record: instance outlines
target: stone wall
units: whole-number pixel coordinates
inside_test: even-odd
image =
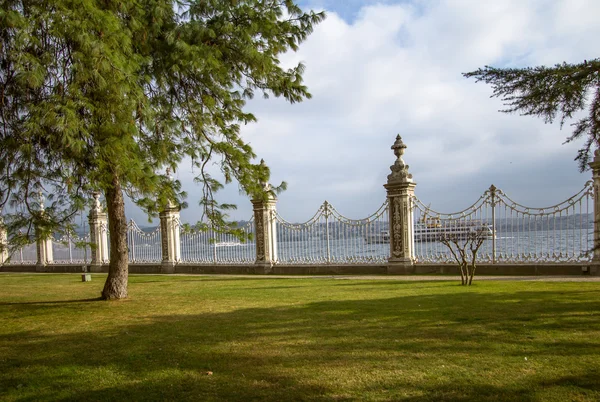
[[[261,266],[253,265],[235,265],[187,264],[179,263],[174,268],[174,274],[252,274],[268,276],[268,274],[287,275],[384,275],[389,273],[387,265],[358,264],[354,265],[291,265],[275,264],[267,274]],[[476,275],[590,275],[589,264],[547,264],[478,264]],[[414,264],[412,274],[459,274],[458,267],[454,264]],[[158,264],[129,264],[129,270],[130,274],[159,274],[164,273],[162,265]],[[52,273],[82,273],[82,266],[59,264],[45,265],[43,272]],[[8,265],[0,266],[0,272],[36,272],[36,264],[29,265]],[[108,265],[103,265],[100,271],[104,273],[108,272]]]

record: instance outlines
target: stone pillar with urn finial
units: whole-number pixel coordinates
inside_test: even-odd
[[[388,175],[388,182],[384,186],[387,192],[389,219],[390,247],[390,256],[388,260],[387,273],[392,274],[408,274],[414,272],[414,230],[412,200],[416,183],[412,180],[412,175],[408,172],[409,166],[403,161],[402,157],[407,146],[403,142],[399,134],[391,148],[396,156],[396,161],[390,168],[392,173]]]
[[[597,149],[594,153],[594,159],[589,165],[592,170],[593,192],[593,200],[594,204],[593,215],[593,253],[591,265],[589,271],[590,275],[600,275],[600,149]]]
[[[276,220],[275,219],[277,198],[271,192],[271,186],[267,183],[263,183],[263,188],[268,195],[266,199],[252,199],[255,224],[256,259],[255,264],[257,273],[271,273],[273,265],[277,262]],[[261,160],[261,164],[264,164],[264,160]]]
[[[46,270],[46,265],[53,263],[53,255],[52,240],[49,236],[42,235],[42,231],[36,229],[36,246],[37,256],[36,271],[42,272]],[[43,193],[39,191],[39,210],[41,215],[43,216],[45,210],[44,203],[45,199]]]
[[[181,208],[170,200],[164,210],[159,214],[162,246],[162,255],[161,272],[166,273],[175,273],[175,267],[181,260],[180,224],[180,212]],[[172,180],[169,167],[166,172],[168,180]]]
[[[0,266],[1,266],[7,261],[9,257],[8,248],[8,239],[6,227],[5,227],[2,216],[0,216]]]
[[[103,265],[109,262],[108,243],[108,218],[100,202],[100,192],[94,192],[93,195],[94,201],[88,216],[90,229],[91,255],[90,272],[101,272]]]

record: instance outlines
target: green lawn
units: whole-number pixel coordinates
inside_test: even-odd
[[[406,400],[549,401],[600,400],[600,283],[481,281],[468,288],[459,286],[457,281],[419,281],[314,279],[292,278],[286,279],[185,276],[130,276],[129,300],[112,302],[97,301],[105,276],[94,273],[92,282],[82,283],[79,275],[47,275],[0,274],[0,401],[79,400],[224,400],[228,401],[349,400]]]

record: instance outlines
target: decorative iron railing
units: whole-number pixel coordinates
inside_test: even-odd
[[[129,261],[133,263],[138,262],[146,263],[149,262],[160,262],[162,259],[162,252],[161,233],[160,226],[155,228],[151,228],[147,231],[142,230],[132,219],[128,225],[127,237],[129,253]]]
[[[254,220],[252,218],[239,228],[243,231],[242,240],[232,234],[220,233],[207,227],[206,230],[192,229],[187,229],[177,221],[177,224],[180,230],[181,252],[181,261],[187,263],[212,264],[250,264],[255,262],[256,258],[256,250],[254,240]]]
[[[37,255],[36,244],[29,244],[19,248],[12,253],[8,261],[11,264],[35,264],[37,261]]]
[[[415,196],[409,199],[413,218],[412,243],[415,263],[454,263],[450,250],[440,241],[442,235],[465,236],[475,230],[486,238],[478,253],[478,261],[492,263],[583,263],[591,261],[594,239],[594,206],[592,182],[587,182],[581,191],[564,201],[553,206],[538,208],[528,207],[514,201],[502,191],[492,186],[473,204],[462,211],[447,213],[435,211]],[[274,224],[272,240],[275,244],[272,263],[279,264],[385,264],[390,256],[389,206],[387,200],[371,215],[362,219],[351,219],[344,216],[327,202],[323,203],[313,217],[303,223],[292,223],[284,219],[275,211],[270,212],[270,224]],[[173,240],[179,249],[175,262],[203,264],[252,264],[257,261],[254,217],[241,226],[246,242],[230,234],[220,233],[209,228],[201,230],[184,227],[176,217],[174,224],[180,240]],[[154,263],[163,261],[163,239],[160,226],[142,229],[133,221],[129,221],[127,236],[130,263]],[[83,237],[52,239],[53,260],[48,263],[75,264],[87,263],[91,261],[90,234]],[[12,251],[7,264],[33,264],[37,262],[36,245],[32,244]],[[104,223],[99,226],[101,236],[110,236]]]
[[[283,219],[279,214],[275,214],[277,238],[278,262],[288,264],[325,264],[384,263],[389,255],[389,223],[387,213],[387,201],[373,214],[363,219],[351,219],[342,215],[330,204],[326,200],[312,218],[303,223],[291,223]]]
[[[90,235],[88,234],[82,237],[67,235],[58,239],[52,238],[53,258],[53,263],[60,264],[87,264],[91,258],[90,239]]]
[[[414,245],[416,261],[423,263],[454,262],[447,247],[440,242],[440,237],[446,233],[459,238],[465,237],[468,232],[479,231],[485,240],[478,254],[478,261],[493,263],[583,262],[591,260],[593,247],[593,214],[592,183],[588,182],[581,191],[563,202],[552,206],[539,208],[528,207],[515,202],[502,191],[492,186],[471,206],[461,211],[453,213],[444,213],[433,210],[416,197],[413,198],[414,223]]]

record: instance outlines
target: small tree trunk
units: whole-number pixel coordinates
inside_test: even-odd
[[[473,283],[472,282],[475,272],[476,266],[475,261],[473,261],[470,268],[469,282],[468,284],[469,286]]]
[[[108,222],[110,234],[110,254],[109,273],[102,294],[104,300],[127,298],[128,270],[127,224],[125,213],[123,194],[119,178],[115,175],[113,178],[111,187],[107,189],[105,194],[106,198],[108,213]]]
[[[468,266],[468,261],[466,256],[466,252],[464,249],[460,252],[461,256],[461,265],[460,263],[461,271],[461,284],[463,285],[467,285],[468,281],[468,273],[469,275]]]

